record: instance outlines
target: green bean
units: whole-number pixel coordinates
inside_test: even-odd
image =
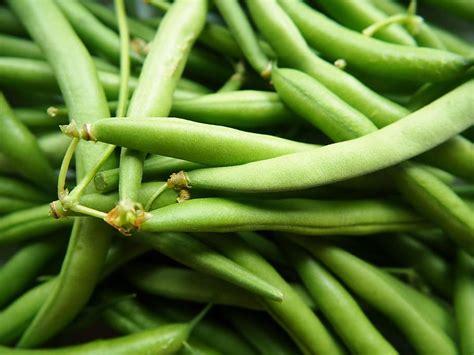
[[[383,77],[404,79],[424,82],[429,81],[442,81],[460,76],[472,64],[472,60],[449,52],[428,48],[415,48],[386,43],[362,35],[344,28],[323,15],[296,0],[278,0],[302,32],[304,36],[315,49],[334,59],[343,58],[348,62],[351,67]]]
[[[143,177],[156,179],[159,178],[165,178],[170,175],[173,171],[186,170],[190,170],[204,167],[203,165],[183,160],[162,156],[154,156],[145,160],[144,164]],[[96,190],[100,192],[107,192],[115,190],[118,186],[119,180],[119,168],[114,169],[105,170],[97,174],[94,180]]]
[[[262,200],[212,198],[191,199],[192,200],[158,209],[151,212],[151,216],[141,226],[142,231],[165,232],[225,232],[262,230],[289,231],[296,233],[312,235],[361,235],[377,233],[387,231],[410,231],[425,226],[423,220],[411,211],[394,202],[385,202],[374,200],[318,200],[298,199]]]
[[[240,355],[244,354],[253,355],[257,354],[253,347],[232,330],[213,320],[214,319],[207,318],[198,323],[192,334],[200,339],[204,339],[213,347],[225,354],[234,355]],[[159,308],[163,315],[171,319],[171,320],[180,322],[184,320],[189,319],[192,313],[188,312],[182,305],[177,305],[168,301],[160,300],[159,303]]]
[[[80,124],[90,115],[110,116],[104,92],[99,83],[94,65],[87,51],[55,4],[51,1],[16,0],[8,2],[10,6],[27,28],[30,34],[42,50],[48,62],[52,67],[71,115]],[[65,259],[62,266],[58,282],[21,338],[18,345],[24,347],[39,345],[56,334],[73,319],[87,302],[98,279],[110,243],[111,231],[97,221],[86,219],[77,219],[74,225]],[[76,172],[79,180],[94,166],[106,148],[105,145],[89,145],[79,144],[76,154]],[[105,168],[114,166],[111,159]],[[76,280],[81,280],[79,285]]]
[[[407,266],[411,267],[437,292],[445,298],[450,299],[452,292],[452,270],[450,265],[443,259],[414,238],[404,235],[399,235],[394,237],[384,239],[384,250],[396,260],[400,261]]]
[[[408,115],[409,111],[381,96],[368,88],[352,76],[330,64],[320,59],[311,51],[298,29],[292,21],[278,5],[275,0],[263,2],[259,1],[249,1],[249,9],[256,23],[277,53],[280,60],[292,67],[300,69],[320,82],[353,107],[367,116],[379,128],[386,126]],[[437,154],[431,153],[424,154],[432,156],[431,161],[436,161],[440,167],[457,175],[471,179],[474,173],[471,169],[473,168],[471,162],[473,157],[468,154],[472,148],[471,143],[457,137],[444,145],[442,149],[438,149]]]
[[[22,123],[31,129],[38,128],[52,127],[56,128],[58,124],[63,124],[68,123],[67,116],[59,118],[53,118],[49,115],[47,113],[45,109],[25,108],[17,108],[13,110],[14,113]]]
[[[466,128],[474,122],[474,118],[468,113],[472,111],[472,101],[466,96],[474,87],[474,79],[402,120],[360,138],[333,144],[312,150],[232,167],[225,167],[194,170],[186,174],[187,185],[196,188],[222,189],[232,191],[252,192],[297,190],[339,181],[385,168],[411,158],[437,145]],[[363,157],[363,159],[354,159],[354,157]],[[341,167],[350,167],[350,169],[341,169]]]
[[[434,6],[443,11],[445,11],[454,15],[459,16],[464,18],[468,21],[474,21],[474,4],[469,1],[457,1],[451,2],[453,1],[439,0],[424,0],[424,2],[432,6]]]
[[[188,61],[185,68],[185,73],[189,74],[194,77],[202,78],[204,80],[212,79],[221,82],[224,77],[228,76],[230,72],[228,67],[225,63],[221,63],[219,58],[211,53],[198,47],[193,47],[189,54]],[[93,14],[108,26],[115,29],[117,28],[115,14],[109,9],[100,4],[88,1],[81,1]],[[148,26],[132,18],[127,19],[131,35],[149,42],[153,40],[156,31],[152,29]]]
[[[55,2],[83,41],[85,45],[102,54],[115,63],[119,63],[120,53],[120,40],[117,34],[105,26],[88,11],[79,1],[63,0],[55,0]],[[135,64],[143,62],[143,59],[136,53],[130,50],[130,55],[131,59]]]
[[[454,287],[453,291],[454,297],[454,306],[457,329],[459,339],[459,343],[462,355],[466,355],[471,354],[474,350],[474,343],[472,335],[474,328],[473,316],[474,310],[474,261],[472,257],[460,250],[457,256],[455,274]]]
[[[57,278],[54,278],[35,287],[16,299],[14,302],[0,312],[0,344],[8,344],[16,340],[28,326],[48,296],[53,290],[57,282]]]
[[[284,242],[283,248],[289,257],[292,264],[298,273],[315,302],[332,325],[336,332],[341,338],[353,354],[396,354],[397,352],[390,344],[377,330],[360,308],[358,304],[339,282],[322,266],[303,250],[297,247]]]
[[[298,351],[285,334],[267,319],[258,314],[254,314],[240,310],[238,311],[230,310],[226,310],[226,314],[230,319],[231,322],[244,338],[258,350],[261,355],[289,355],[298,353]]]
[[[91,342],[78,345],[59,348],[28,350],[27,349],[9,348],[0,346],[0,354],[72,354],[102,354],[106,353],[123,354],[137,353],[170,354],[177,352],[183,345],[192,330],[192,325],[187,323],[177,323],[163,326],[116,338],[103,340],[96,340]]]
[[[181,299],[195,302],[221,304],[229,305],[253,309],[262,309],[255,296],[251,293],[224,281],[208,275],[186,269],[173,267],[155,266],[142,264],[138,265],[127,267],[127,279],[136,287],[151,294],[174,299]]]
[[[59,236],[62,240],[58,240],[58,237],[50,238],[27,245],[15,253],[0,269],[0,282],[2,286],[0,293],[0,308],[2,308],[16,296],[24,290],[33,279],[50,260],[54,258],[65,245],[64,235]]]
[[[172,8],[167,13],[156,34],[142,69],[137,87],[131,99],[127,113],[127,117],[143,117],[157,115],[167,116],[171,108],[173,93],[184,68],[190,49],[204,25],[207,8],[207,0],[192,1],[186,0],[179,0],[173,4]],[[121,201],[131,200],[135,202],[143,174],[143,162],[145,157],[144,153],[126,149],[122,149],[120,164],[120,174],[119,191]]]
[[[18,57],[36,59],[42,59],[43,57],[40,49],[32,42],[28,40],[22,38],[1,34],[0,35],[0,56],[13,57]]]
[[[202,96],[195,99],[188,100],[174,101],[171,110],[171,114],[180,117],[204,123],[215,124],[244,129],[249,128],[255,128],[287,123],[293,123],[295,120],[294,116],[281,102],[275,93],[260,91],[242,90],[232,92],[218,93]]]
[[[0,121],[2,128],[0,131],[0,151],[9,159],[14,160],[18,171],[30,181],[49,192],[56,181],[53,170],[44,154],[40,150],[35,138],[31,132],[22,124],[14,114],[2,93],[0,93]]]
[[[335,141],[348,140],[365,135],[376,130],[376,126],[366,117],[345,103],[312,78],[304,73],[289,69],[273,69],[272,78],[275,86],[283,101],[287,103],[290,108],[297,112]],[[473,225],[470,221],[473,217],[467,206],[465,206],[458,196],[428,171],[422,167],[406,163],[390,170],[395,183],[404,196],[414,207],[444,228],[459,243],[469,248]]]
[[[438,35],[434,30],[432,26],[427,24],[423,20],[423,22],[417,25],[417,31],[413,36],[416,40],[419,46],[432,48],[439,49],[446,49],[445,43],[440,39]],[[374,6],[384,12],[388,15],[396,15],[402,13],[403,15],[407,11],[404,7],[397,3],[391,0],[371,0]],[[465,55],[462,53],[453,52],[458,54]]]
[[[40,135],[37,139],[38,144],[40,148],[44,153],[47,157],[51,165],[58,168],[69,144],[70,140],[59,132],[53,132],[51,133],[47,133]]]
[[[409,303],[428,321],[443,331],[452,338],[455,339],[455,326],[453,317],[450,310],[444,304],[414,288],[388,273],[378,269],[379,276],[383,277],[388,284]]]
[[[391,285],[384,280],[372,266],[362,260],[339,248],[302,237],[291,238],[305,248],[340,278],[355,293],[374,308],[393,321],[408,339],[418,353],[423,354],[456,354],[457,351],[454,344],[448,336],[422,317],[420,313],[413,306],[397,293]]]
[[[258,233],[250,231],[246,231],[242,232],[238,232],[239,237],[244,240],[247,244],[268,260],[272,262],[275,262],[281,265],[288,265],[287,261],[276,244]]]
[[[48,295],[54,291],[59,277],[56,277],[33,288],[18,298],[10,305],[0,312],[0,344],[7,344],[13,341],[21,335],[31,322],[42,306],[47,299]],[[143,247],[137,244],[127,245],[130,243],[123,243],[116,245],[112,245],[107,254],[106,262],[103,270],[101,274],[101,280],[109,276],[112,272],[144,251]]]
[[[465,40],[455,35],[450,32],[440,28],[434,26],[433,30],[443,43],[449,51],[465,56],[472,56],[474,53],[474,46],[472,43]]]
[[[102,120],[87,126],[85,131],[71,132],[72,135],[80,134],[83,138],[87,138],[139,150],[145,152],[163,155],[191,161],[202,164],[215,165],[232,165],[279,156],[284,154],[309,150],[318,146],[301,143],[267,135],[248,133],[229,128],[199,123],[176,118],[159,117],[155,118],[133,118],[129,120],[122,120],[114,118]],[[65,126],[64,131],[69,134],[69,128]],[[223,148],[217,151],[216,144]],[[139,141],[136,137],[140,137]]]
[[[245,243],[234,236],[204,235],[198,237],[220,251],[225,255],[236,262],[252,271],[257,275],[277,286],[284,294],[283,301],[280,303],[263,299],[258,299],[269,313],[290,336],[304,353],[338,354],[343,352],[339,346],[316,316],[291,287],[267,261],[253,250],[245,245]]]
[[[3,176],[0,176],[0,195],[3,197],[10,197],[26,201],[33,202],[44,202],[49,200],[50,196],[41,191],[27,183],[20,180]]]
[[[281,291],[248,271],[237,264],[216,252],[191,236],[183,233],[165,233],[163,234],[143,234],[134,236],[134,240],[150,245],[161,253],[193,269],[213,276],[224,280],[257,295],[277,301],[281,301],[282,297]]]
[[[379,10],[368,1],[338,1],[318,0],[317,2],[334,18],[347,27],[356,31],[361,31],[373,24],[388,18],[385,14]],[[377,32],[374,37],[385,41],[401,45],[416,46],[416,42],[414,40],[407,32],[404,28],[399,25],[392,25]]]
[[[58,86],[53,72],[48,64],[42,61],[31,59],[20,58],[0,57],[0,78],[3,84],[13,87],[27,87],[31,89],[39,90],[54,93],[58,93]],[[100,71],[98,73],[100,81],[104,89],[106,94],[109,99],[114,99],[118,98],[119,84],[119,76],[115,73]],[[177,88],[176,97],[183,99],[197,96],[196,93],[189,93]],[[137,85],[137,79],[130,76],[129,83],[130,92],[133,92]]]
[[[36,205],[35,203],[26,201],[22,199],[19,199],[10,197],[0,196],[0,214],[6,214],[25,209],[30,208]]]
[[[20,22],[12,12],[8,9],[3,6],[0,9],[0,32],[9,34],[14,35],[24,35],[26,32],[24,28]]]
[[[255,71],[261,75],[265,79],[269,77],[271,65],[268,58],[259,46],[257,38],[245,13],[236,0],[217,0],[215,3],[225,21],[229,27],[231,33],[234,37],[246,58]]]

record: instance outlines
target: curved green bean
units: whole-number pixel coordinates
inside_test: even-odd
[[[386,43],[363,36],[363,35],[345,28],[297,0],[278,0],[299,28],[311,46],[333,59],[344,58],[353,68],[385,77],[422,81],[441,81],[460,76],[473,63],[471,59],[444,51],[428,48],[416,48]]]
[[[339,354],[344,352],[342,349],[318,318],[294,290],[273,267],[261,256],[248,246],[236,236],[214,235],[208,234],[204,235],[200,234],[196,236],[242,266],[247,268],[259,276],[275,285],[283,291],[284,297],[282,303],[262,299],[258,299],[269,313],[291,337],[303,353]]]
[[[50,196],[33,186],[23,181],[13,178],[4,176],[0,176],[0,196],[5,197],[10,197],[16,199],[27,201],[32,203],[45,202],[50,200]]]
[[[45,239],[25,246],[14,254],[0,269],[0,283],[2,286],[0,290],[0,310],[9,302],[17,295],[23,291],[33,279],[50,260],[54,258],[65,245],[66,238],[62,235],[58,237]],[[58,240],[60,238],[63,240]]]
[[[43,57],[40,49],[32,42],[23,38],[0,34],[0,56],[13,57],[21,57],[35,59],[42,59]]]
[[[0,196],[0,215],[4,214],[8,214],[14,212],[25,209],[30,208],[36,205],[35,203],[26,201],[21,199],[18,199],[10,197]]]
[[[295,268],[310,294],[315,301],[322,312],[333,326],[337,334],[340,336],[352,353],[357,354],[397,354],[397,352],[383,336],[378,331],[362,311],[357,303],[339,282],[322,266],[303,250],[296,246],[284,243],[283,248],[289,257],[292,264]]]
[[[0,32],[15,35],[23,35],[26,33],[25,29],[22,25],[18,19],[7,7],[1,6],[0,9]]]
[[[371,4],[371,2],[367,0],[357,1],[341,1],[317,0],[316,2],[322,6],[330,15],[342,24],[349,28],[360,32],[374,23],[384,20],[387,16],[381,11]],[[402,45],[412,46],[416,46],[416,43],[403,27],[399,25],[393,25],[377,32],[374,37],[384,41]]]
[[[299,236],[291,239],[300,244],[324,264],[361,298],[394,322],[400,330],[408,339],[418,353],[423,354],[458,354],[454,342],[444,333],[429,322],[408,302],[401,296],[377,273],[373,267],[362,260],[339,248]]]
[[[182,233],[165,233],[161,234],[139,234],[134,236],[134,240],[150,245],[161,253],[193,269],[213,276],[224,280],[257,295],[276,301],[281,301],[283,296],[281,292],[275,287],[251,273],[237,264],[208,247],[190,235]]]

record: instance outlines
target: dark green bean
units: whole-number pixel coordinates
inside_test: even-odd
[[[299,28],[311,46],[322,53],[334,59],[343,58],[354,68],[383,77],[423,81],[441,81],[460,76],[472,63],[472,59],[467,58],[444,51],[428,48],[416,48],[386,43],[367,37],[343,27],[297,0],[278,0]]]
[[[115,63],[119,63],[120,55],[120,42],[119,37],[116,33],[105,26],[88,11],[79,1],[73,0],[55,0],[55,1],[74,29],[83,41],[85,45],[102,54]],[[135,64],[143,62],[143,59],[136,53],[130,50],[130,58]]]
[[[191,236],[183,233],[164,233],[162,234],[140,234],[134,236],[134,240],[150,245],[161,253],[193,269],[224,280],[257,295],[281,302],[282,294],[278,289],[257,277],[244,268],[216,252]]]
[[[474,46],[472,43],[465,40],[457,36],[450,32],[440,28],[434,26],[433,30],[443,43],[449,51],[465,56],[470,56],[474,55]]]
[[[362,311],[356,301],[334,277],[322,266],[303,250],[298,247],[284,243],[283,248],[289,257],[292,263],[313,299],[326,317],[332,325],[338,335],[339,335],[353,354],[397,354],[397,352],[383,336],[378,331]]]
[[[354,292],[365,301],[394,322],[420,354],[456,354],[457,350],[452,340],[444,333],[427,321],[415,308],[394,290],[394,288],[381,277],[375,268],[362,260],[343,250],[328,244],[324,244],[305,237],[298,236],[292,239],[309,251],[341,279]]]
[[[474,4],[469,1],[459,1],[435,0],[424,0],[424,2],[430,5],[438,8],[443,11],[445,11],[454,15],[462,17],[471,22],[474,21]]]
[[[261,355],[290,355],[298,353],[297,349],[291,341],[285,334],[266,318],[259,314],[255,314],[241,310],[235,311],[230,309],[225,312],[226,317],[229,317],[231,322],[243,337],[258,350]]]
[[[349,28],[360,32],[374,23],[384,20],[387,16],[370,3],[370,1],[341,1],[317,0],[318,3],[334,18],[342,24]],[[382,29],[375,34],[374,37],[385,41],[401,45],[416,46],[416,43],[413,38],[409,35],[405,29],[399,25],[394,25]]]
[[[1,5],[0,10],[0,32],[9,34],[14,35],[24,35],[26,32],[24,28],[20,22],[12,12],[8,9]]]
[[[14,114],[2,93],[0,91],[0,121],[2,128],[0,131],[0,151],[9,159],[14,161],[18,172],[35,184],[41,187],[47,191],[51,191],[55,184],[56,179],[53,170],[42,151],[40,149],[33,134],[22,124]]]
[[[383,246],[387,253],[392,256],[395,260],[400,261],[406,266],[411,267],[437,292],[445,298],[450,299],[452,292],[452,272],[451,265],[420,242],[413,238],[406,235],[400,235],[384,239]]]
[[[222,280],[197,272],[182,268],[146,265],[142,264],[131,266],[127,268],[127,278],[131,281],[134,286],[151,294],[173,299],[181,299],[195,302],[221,304],[229,305],[253,309],[257,310],[262,308],[255,295]]]
[[[344,352],[317,317],[293,289],[268,262],[236,236],[214,235],[199,235],[199,238],[220,251],[225,255],[236,262],[252,271],[259,276],[275,285],[284,292],[284,300],[280,303],[263,299],[258,299],[269,313],[291,337],[295,342],[303,353],[339,354]]]
[[[206,342],[223,353],[223,354],[236,355],[248,354],[249,355],[256,355],[257,353],[248,343],[232,330],[228,327],[224,327],[219,323],[208,317],[197,324],[193,334],[200,339],[206,340]],[[182,304],[176,304],[169,301],[159,300],[158,304],[159,310],[163,315],[171,319],[171,320],[181,322],[190,318],[193,313],[188,311]]]
[[[53,1],[15,0],[8,3],[25,26],[32,37],[42,50],[55,75],[71,116],[80,124],[90,115],[110,116],[105,95],[98,80],[95,66],[86,49]],[[58,333],[76,316],[89,299],[102,269],[111,238],[111,231],[98,221],[87,219],[77,219],[72,232],[67,251],[61,270],[58,282],[21,338],[18,345],[24,347],[39,345]],[[107,147],[103,145],[89,145],[79,144],[76,154],[76,172],[79,180],[91,169]],[[112,168],[114,163],[111,159],[103,168]]]
[[[66,238],[62,234],[58,237],[45,239],[25,246],[14,254],[0,269],[0,283],[2,287],[0,291],[0,308],[2,308],[16,296],[22,292],[41,271],[42,268],[52,259],[56,256],[65,245]]]
[[[25,209],[30,208],[36,205],[35,203],[26,201],[22,199],[18,199],[10,197],[0,196],[0,214],[6,214]]]
[[[272,262],[275,262],[281,265],[288,265],[287,261],[276,244],[272,241],[260,234],[255,232],[249,231],[242,232],[238,232],[239,237],[244,240],[247,244],[268,260]]]
[[[472,336],[474,329],[474,302],[474,261],[472,257],[460,250],[457,255],[453,293],[454,299],[454,306],[457,329],[459,339],[459,343],[462,355],[472,354],[474,350],[474,340]]]
[[[0,56],[13,57],[18,57],[36,59],[42,59],[43,57],[40,49],[32,42],[23,38],[0,34]]]
[[[387,231],[408,231],[423,228],[425,224],[421,218],[405,207],[394,202],[385,202],[374,200],[320,200],[298,199],[264,200],[213,198],[202,198],[191,200],[152,211],[150,218],[143,223],[141,227],[142,231],[165,232],[171,231],[206,232],[227,232],[265,230],[286,231],[303,234],[314,235],[361,235],[377,233]]]
[[[41,191],[27,183],[20,180],[3,176],[0,176],[0,196],[5,197],[11,197],[13,198],[31,202],[45,202],[50,200],[50,196]]]

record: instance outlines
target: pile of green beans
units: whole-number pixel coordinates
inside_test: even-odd
[[[429,0],[362,0],[358,1],[308,0],[8,0],[0,2],[0,354],[186,354],[219,355],[370,354],[473,355],[474,347],[474,49],[472,26],[474,7],[469,1]]]

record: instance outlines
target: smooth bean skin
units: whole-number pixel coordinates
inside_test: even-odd
[[[310,256],[307,252],[296,246],[285,243],[282,246],[315,302],[334,328],[336,332],[342,339],[351,352],[355,354],[378,354],[382,355],[399,353],[383,337],[361,310],[355,299],[345,289],[327,270]]]
[[[154,266],[141,264],[134,267],[130,266],[127,270],[127,278],[134,286],[151,294],[173,299],[181,299],[195,302],[221,304],[258,310],[262,308],[255,295],[224,281],[208,275],[187,269],[174,267]]]
[[[16,169],[19,173],[38,186],[42,188],[46,191],[51,191],[54,185],[56,180],[54,172],[47,159],[39,147],[33,134],[18,119],[14,114],[2,93],[0,93],[0,123],[2,128],[0,131],[0,151],[9,159],[15,161]]]
[[[201,198],[188,201],[151,211],[151,217],[142,224],[141,230],[156,232],[174,231],[203,232],[225,232],[267,230],[284,231],[312,235],[361,235],[377,233],[386,231],[414,230],[426,225],[422,219],[410,210],[394,202],[385,202],[374,200],[320,200],[298,199],[261,200],[220,198]]]
[[[297,112],[335,141],[347,140],[356,138],[377,130],[376,126],[362,114],[346,104],[331,92],[308,75],[292,69],[274,69],[272,75],[273,81],[278,92],[289,107]],[[405,163],[388,171],[404,197],[420,212],[445,229],[455,240],[469,248],[473,227],[471,213],[458,196],[428,171],[421,166]],[[474,161],[474,146],[472,150],[473,155],[471,161]]]
[[[42,59],[43,57],[40,49],[32,42],[19,37],[12,36],[0,34],[0,56],[13,57],[22,57],[34,59]]]
[[[177,0],[166,14],[151,44],[150,50],[144,63],[137,86],[130,101],[127,112],[127,117],[168,116],[172,103],[174,90],[182,73],[191,48],[200,32],[204,26],[208,8],[208,0]],[[125,148],[121,150],[120,167],[120,176],[119,191],[121,200],[128,200],[135,201],[139,190],[143,174],[143,164],[145,157],[144,153]]]
[[[31,129],[40,128],[56,128],[58,124],[65,124],[68,122],[67,117],[56,118],[56,117],[53,118],[47,114],[46,110],[42,109],[18,108],[13,110],[15,114],[21,122]]]
[[[358,33],[345,28],[297,0],[277,0],[300,29],[303,35],[311,46],[322,53],[334,59],[343,58],[356,69],[389,78],[395,78],[422,81],[441,81],[460,76],[473,63],[471,59],[444,51],[428,48],[416,48],[386,43],[372,38],[368,38]]]
[[[8,3],[25,26],[32,37],[42,50],[48,62],[52,67],[70,114],[79,124],[83,123],[86,117],[95,114],[105,117],[110,115],[104,91],[99,82],[94,64],[88,52],[53,1],[15,0]],[[27,329],[23,334],[18,344],[19,347],[31,347],[43,343],[61,331],[68,323],[72,321],[89,300],[102,269],[111,240],[111,231],[99,221],[85,218],[80,218],[75,221],[58,282]],[[79,180],[93,167],[106,149],[106,145],[89,145],[80,143],[76,151],[76,173]],[[110,168],[115,165],[112,158],[103,168]]]
[[[339,248],[299,236],[291,239],[300,244],[331,270],[355,293],[374,308],[393,321],[410,342],[419,354],[458,354],[455,345],[448,336],[423,318],[417,310],[402,297],[377,273],[373,267],[362,260]]]
[[[387,18],[385,14],[372,5],[370,1],[339,1],[317,0],[315,2],[321,5],[329,14],[343,25],[353,30],[360,32],[374,23],[381,21]],[[373,37],[387,42],[403,45],[412,46],[416,46],[416,42],[401,25],[395,24],[380,30]]]
[[[450,264],[441,257],[432,251],[422,243],[407,235],[398,235],[392,238],[387,238],[383,246],[393,258],[408,267],[412,267],[423,279],[436,292],[447,299],[451,299],[453,284],[452,273],[453,271]]]
[[[65,245],[66,238],[60,234],[61,241],[58,237],[54,238],[48,238],[25,246],[14,254],[0,269],[0,283],[2,286],[0,290],[0,309],[2,308],[16,296],[23,291],[34,278],[40,273],[42,268],[51,260],[58,255],[60,251]]]
[[[171,117],[158,117],[154,118],[133,118],[126,120],[114,118],[102,120],[87,127],[87,132],[92,139],[150,153],[163,155],[207,165],[215,165],[220,166],[241,164],[250,161],[265,159],[295,152],[299,152],[317,147],[318,146],[297,142],[262,134],[249,133],[230,128],[199,123]],[[216,150],[216,145],[221,148]]]
[[[270,92],[251,90],[240,90],[238,91],[212,94],[202,96],[189,100],[174,101],[171,110],[171,115],[178,117],[183,117],[189,120],[205,123],[244,129],[266,127],[285,123],[292,124],[298,121],[296,117],[282,104],[277,94]]]
[[[14,35],[24,35],[26,32],[24,28],[20,22],[12,12],[6,7],[2,6],[0,9],[0,32],[9,34]]]
[[[448,50],[454,53],[465,56],[470,56],[474,55],[474,46],[471,42],[467,42],[467,41],[455,35],[450,32],[440,28],[434,27],[433,30]]]
[[[147,354],[172,354],[180,349],[190,333],[189,324],[176,323],[178,324],[170,324],[133,334],[111,339],[103,340],[98,340],[83,344],[61,348],[41,349],[30,350],[24,349],[0,347],[0,354],[22,354],[26,355],[31,354],[88,354],[88,355],[109,353],[118,354],[128,354],[132,353]]]
[[[7,307],[0,311],[0,344],[6,345],[11,343],[21,336],[21,335],[31,322],[39,310],[49,294],[52,292],[57,282],[57,278],[53,278],[53,279],[43,283],[31,289],[19,297]]]
[[[134,236],[134,240],[150,245],[161,253],[193,269],[213,276],[224,280],[257,295],[276,301],[281,301],[283,296],[280,290],[246,270],[237,264],[208,247],[203,243],[189,235],[182,233],[165,233],[161,234],[140,234]]]
[[[235,311],[231,309],[226,311],[226,316],[229,317],[231,322],[243,337],[257,349],[261,355],[291,355],[299,352],[295,346],[285,334],[267,319],[259,314],[248,313],[241,310]]]
[[[402,162],[430,149],[462,131],[474,123],[474,117],[469,113],[473,111],[473,101],[468,98],[474,87],[474,80],[471,80],[436,101],[401,120],[377,131],[356,139],[333,144],[312,150],[232,167],[225,167],[194,170],[186,174],[189,185],[198,188],[224,189],[231,191],[253,192],[270,191],[284,191],[308,188],[338,181],[376,171]]]
[[[462,355],[472,354],[474,350],[474,341],[472,335],[474,331],[474,320],[473,316],[474,312],[474,262],[473,257],[459,250],[457,257],[455,270],[454,287],[453,292],[455,317],[459,339],[459,343]]]
[[[273,266],[236,236],[226,235],[198,234],[197,236],[207,244],[218,250],[231,259],[250,270],[264,279],[273,284],[283,291],[284,297],[282,302],[277,302],[260,299],[261,303],[272,317],[291,337],[303,353],[322,354],[341,354],[345,352],[342,349],[318,318],[293,289],[283,278]]]

